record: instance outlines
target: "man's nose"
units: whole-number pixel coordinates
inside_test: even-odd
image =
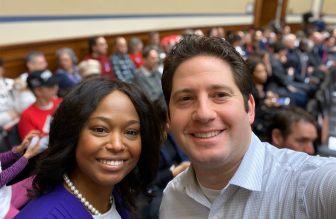
[[[198,98],[195,111],[194,112],[192,116],[192,118],[193,120],[198,121],[205,123],[213,120],[216,118],[217,114],[213,108],[213,104],[210,99],[206,96],[207,97],[202,97]]]
[[[305,150],[304,152],[310,155],[314,155],[315,151],[314,147],[313,142],[310,142],[306,145]]]

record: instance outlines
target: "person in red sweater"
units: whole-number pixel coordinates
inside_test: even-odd
[[[117,80],[117,79],[113,71],[109,58],[106,56],[108,48],[108,45],[105,38],[101,36],[94,36],[96,37],[92,37],[89,41],[89,46],[90,54],[86,56],[85,56],[83,60],[93,59],[99,61],[101,65],[102,78],[103,77],[111,78],[113,80]]]
[[[57,98],[56,95],[58,91],[58,84],[61,80],[57,77],[52,75],[52,73],[48,70],[42,70],[33,72],[28,76],[27,81],[27,85],[32,91],[36,98],[36,102],[26,109],[21,115],[21,119],[18,125],[18,130],[20,138],[22,139],[32,130],[39,130],[43,136],[48,136],[49,132],[50,123],[55,112],[62,100],[61,98]]]

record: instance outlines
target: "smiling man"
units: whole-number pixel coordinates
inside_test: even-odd
[[[251,125],[254,120],[254,113],[255,103],[251,94],[252,88],[252,81],[246,65],[242,58],[229,43],[219,38],[204,38],[189,37],[180,42],[165,63],[162,81],[162,86],[168,108],[168,120],[170,129],[173,133],[179,146],[191,158],[191,166],[169,183],[164,193],[160,211],[160,218],[280,218],[335,218],[336,213],[333,209],[333,201],[336,197],[336,161],[331,159],[312,157],[304,153],[295,152],[290,150],[280,150],[269,144],[261,142],[251,131]]]

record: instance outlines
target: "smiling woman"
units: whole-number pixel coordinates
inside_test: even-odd
[[[36,170],[36,175],[30,195],[36,198],[21,211],[17,218],[47,218],[51,215],[55,218],[129,218],[128,211],[134,212],[135,208],[134,198],[141,193],[150,199],[152,195],[147,192],[148,185],[155,180],[158,169],[159,150],[161,131],[155,110],[150,102],[139,88],[133,84],[115,81],[100,78],[88,80],[74,88],[64,99],[56,113],[51,125],[49,149],[45,156],[41,159]]]

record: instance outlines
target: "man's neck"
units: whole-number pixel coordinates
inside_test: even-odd
[[[44,108],[42,107],[46,107],[50,105],[49,104],[53,101],[43,99],[41,98],[37,98],[35,104],[36,106]]]
[[[144,65],[143,66],[146,70],[152,74],[154,73],[154,69],[152,69]]]
[[[273,54],[274,58],[278,60],[280,60],[280,54],[275,54],[277,53]]]
[[[207,169],[200,168],[196,165],[192,164],[198,179],[202,186],[203,186],[210,189],[217,190],[221,190],[226,187],[238,168],[242,160],[242,157],[240,160],[232,164],[224,165],[226,166],[222,167]]]
[[[92,55],[91,56],[94,58],[99,59],[100,58],[100,54],[99,54],[95,52],[94,52],[90,54]]]

